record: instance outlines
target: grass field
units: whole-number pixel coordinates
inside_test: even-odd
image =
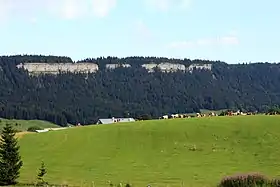
[[[115,183],[128,182],[136,186],[145,186],[149,183],[153,186],[181,186],[183,181],[185,186],[201,187],[206,186],[215,186],[224,175],[248,172],[260,172],[272,177],[280,176],[280,116],[241,116],[239,117],[223,117],[146,121],[132,123],[112,125],[82,127],[39,134],[29,134],[20,139],[21,151],[24,164],[21,174],[20,182],[33,182],[36,177],[37,170],[40,165],[41,159],[45,161],[48,171],[46,178],[50,183],[64,183],[74,185],[91,185],[93,180],[96,187],[107,186],[108,181]]]
[[[53,128],[58,127],[58,126],[52,123],[46,121],[34,120],[12,120],[4,119],[0,118],[0,130],[2,130],[3,126],[7,123],[13,124],[12,125],[16,128],[14,129],[21,131],[26,131],[29,127],[36,126],[42,128]],[[19,125],[16,125],[17,124]]]

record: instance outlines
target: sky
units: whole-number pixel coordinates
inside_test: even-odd
[[[151,56],[177,58],[220,60],[228,63],[259,62],[280,62],[280,23],[279,0],[146,0],[0,0],[0,55],[29,54],[68,56],[76,61],[80,59],[113,56],[121,57],[134,56]]]

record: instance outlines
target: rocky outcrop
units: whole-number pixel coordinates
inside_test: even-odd
[[[57,74],[60,72],[82,73],[93,73],[97,71],[99,69],[97,64],[91,63],[24,63],[26,64],[21,64],[17,65],[17,68],[22,68],[26,70],[31,74]]]
[[[31,74],[35,75],[40,74],[58,74],[59,72],[84,73],[94,73],[98,71],[99,69],[98,65],[94,63],[23,63],[25,64],[21,64],[17,65],[17,68],[22,68],[26,70]],[[193,64],[188,67],[182,64],[178,64],[172,63],[165,62],[158,64],[153,63],[145,64],[141,66],[151,73],[155,71],[153,70],[156,68],[163,72],[178,72],[176,71],[188,72],[192,73],[194,69],[197,69],[212,70],[212,64]],[[109,70],[113,70],[117,68],[129,68],[132,66],[129,64],[106,64],[106,69]]]
[[[106,64],[106,69],[111,69],[122,68],[120,67],[125,68],[129,68],[132,66],[129,64]]]
[[[142,67],[144,68],[149,72],[154,72],[154,67],[155,69],[158,65],[159,64],[152,63],[150,64],[143,64]]]
[[[202,69],[211,71],[212,69],[212,64],[193,64],[188,67],[182,64],[166,63],[154,64],[156,63],[153,63],[149,64],[143,64],[142,67],[146,69],[149,72],[154,72],[154,68],[157,68],[163,72],[174,72],[181,71],[188,72],[192,73],[194,69]]]
[[[194,69],[207,70],[211,71],[212,69],[212,64],[192,64],[186,69],[191,73],[192,73]]]
[[[185,71],[186,69],[185,65],[181,64],[165,63],[161,63],[157,66],[161,71],[166,72],[172,72],[181,71]]]

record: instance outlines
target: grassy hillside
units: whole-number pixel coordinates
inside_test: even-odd
[[[280,151],[279,147],[280,137],[280,116],[241,116],[237,117],[196,118],[188,119],[165,120],[137,122],[128,124],[108,125],[75,128],[66,130],[39,134],[29,134],[20,139],[21,149],[24,165],[21,176],[21,182],[30,182],[35,180],[37,169],[43,159],[48,169],[47,180],[57,183],[64,183],[80,185],[84,183],[90,185],[93,180],[96,186],[107,186],[107,181],[111,180],[115,183],[122,182],[130,182],[135,186],[145,186],[150,183],[154,186],[180,186],[183,180],[185,186],[214,186],[224,175],[245,172],[257,171],[270,176],[280,176]]]
[[[58,126],[52,123],[46,121],[34,120],[12,120],[4,119],[0,118],[0,131],[6,123],[10,123],[10,124],[14,125],[15,129],[17,129],[19,131],[25,131],[30,127],[35,126],[43,128],[52,128],[58,127]]]

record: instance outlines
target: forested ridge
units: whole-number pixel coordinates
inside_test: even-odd
[[[0,57],[0,117],[4,118],[29,119],[38,119],[50,121],[63,126],[67,124],[90,124],[94,123],[100,118],[114,117],[157,118],[163,114],[197,112],[201,109],[217,110],[222,109],[239,109],[247,111],[266,111],[270,106],[280,105],[280,64],[274,63],[235,64],[231,65],[219,61],[187,60],[147,57],[135,57],[121,58],[111,57],[82,60],[78,62],[98,63],[100,69],[97,73],[85,74],[62,73],[55,76],[51,75],[29,76],[27,71],[16,68],[17,64],[29,62],[56,63],[74,62],[68,57],[42,56],[4,56]],[[149,73],[140,65],[152,62],[156,63],[167,62],[187,65],[194,64],[212,64],[212,71],[202,70],[196,70],[191,73],[180,72],[164,73],[157,70],[153,73]],[[105,70],[105,65],[110,63],[126,63],[131,64],[132,68],[119,68],[109,71]]]

